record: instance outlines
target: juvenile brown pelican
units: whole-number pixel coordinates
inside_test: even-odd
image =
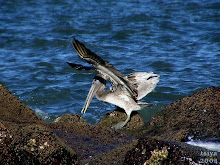
[[[85,60],[94,67],[98,74],[94,78],[92,85],[89,92],[82,110],[82,113],[85,113],[94,95],[101,101],[113,104],[125,110],[127,115],[127,119],[123,122],[118,123],[114,128],[119,129],[126,125],[130,118],[131,112],[139,110],[148,105],[149,103],[138,101],[141,99],[153,90],[156,86],[159,81],[159,75],[155,74],[152,72],[138,72],[132,73],[124,77],[122,75],[115,67],[108,62],[103,60],[99,56],[92,52],[84,46],[85,45],[81,43],[77,40],[75,38],[72,42],[73,47],[80,57]],[[106,86],[106,81],[110,81],[112,86],[111,86],[110,90],[103,90]],[[67,63],[71,66],[76,68],[84,69],[82,65]],[[87,67],[84,68],[87,70]]]

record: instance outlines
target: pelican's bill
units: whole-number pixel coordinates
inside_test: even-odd
[[[87,96],[86,100],[82,109],[81,113],[86,113],[87,109],[89,106],[92,100],[92,99],[98,90],[101,88],[102,84],[99,80],[94,79],[89,92]]]

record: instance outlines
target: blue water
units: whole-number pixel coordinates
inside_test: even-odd
[[[125,75],[135,71],[152,71],[160,76],[160,81],[154,91],[142,100],[157,104],[158,109],[172,102],[185,96],[190,95],[199,90],[211,86],[219,86],[220,82],[220,2],[212,0],[207,1],[197,0],[186,1],[154,0],[123,0],[119,1],[101,0],[72,1],[64,0],[37,1],[25,0],[21,1],[9,0],[0,0],[0,82],[10,89],[19,99],[47,119],[55,117],[65,113],[80,113],[91,84],[94,74],[86,71],[77,71],[69,67],[66,61],[86,65],[75,53],[71,45],[71,39],[75,37],[103,58],[111,63]],[[83,119],[91,124],[95,123],[108,112],[114,110],[114,106],[94,99]]]

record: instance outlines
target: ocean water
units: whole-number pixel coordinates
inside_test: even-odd
[[[199,0],[184,1],[156,0],[123,0],[119,1],[103,0],[70,1],[66,0],[41,0],[37,1],[25,0],[18,1],[12,0],[0,0],[0,82],[7,87],[23,102],[38,113],[44,120],[49,120],[66,113],[80,113],[95,74],[87,71],[78,71],[73,69],[66,64],[67,61],[88,66],[86,62],[81,60],[72,48],[71,41],[74,37],[81,41],[90,49],[112,64],[125,75],[137,71],[152,71],[160,76],[160,81],[155,90],[142,100],[156,104],[152,109],[146,109],[141,112],[143,117],[145,111],[158,112],[166,105],[185,96],[190,95],[197,91],[210,86],[219,86],[220,82],[220,1],[216,0],[203,1]],[[94,99],[83,118],[90,124],[96,124],[106,113],[115,110],[114,105],[107,104]],[[150,115],[145,115],[146,119]]]

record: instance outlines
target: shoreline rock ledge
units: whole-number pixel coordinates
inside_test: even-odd
[[[0,154],[0,165],[9,164],[11,165],[16,164],[16,165],[21,164],[72,164],[70,163],[77,164],[79,162],[76,154],[74,150],[70,148],[65,144],[48,128],[47,124],[36,116],[33,110],[32,110],[21,102],[18,98],[13,95],[7,88],[0,84]]]
[[[110,127],[127,117],[118,109],[108,114],[95,125],[90,125],[84,121],[81,115],[77,114],[72,115],[68,114],[62,115],[52,122],[46,122],[38,118],[32,110],[24,104],[16,97],[4,86],[0,84],[0,165],[9,164],[71,164],[86,164],[90,165],[101,164],[143,164],[185,164],[202,163],[202,160],[208,159],[220,162],[220,153],[216,151],[211,151],[204,148],[196,147],[188,145],[184,142],[190,137],[197,139],[220,139],[220,87],[210,87],[200,91],[191,96],[186,97],[166,106],[162,111],[153,117],[148,123],[144,123],[138,114],[134,113],[130,122],[123,129],[116,131]],[[208,155],[201,155],[201,153],[212,153],[216,154],[210,158]],[[205,164],[214,164],[209,162]]]

